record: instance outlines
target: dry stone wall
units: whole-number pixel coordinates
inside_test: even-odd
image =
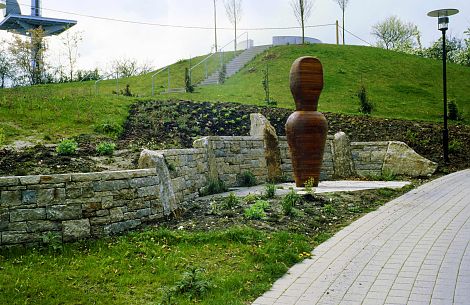
[[[176,211],[186,202],[195,199],[211,180],[222,180],[228,187],[240,185],[239,177],[245,172],[253,172],[259,184],[266,182],[269,176],[267,162],[272,156],[267,151],[277,151],[271,144],[279,142],[280,170],[287,180],[293,181],[292,164],[286,137],[278,137],[276,142],[266,141],[263,127],[258,126],[259,132],[256,136],[240,137],[207,137],[194,141],[194,149],[179,149],[156,151],[143,150],[139,162],[140,170],[95,173],[16,177],[0,177],[0,248],[22,245],[39,245],[46,239],[56,238],[61,241],[70,241],[116,234],[156,222]],[[386,170],[394,173],[415,176],[431,175],[438,165],[423,158],[417,154],[405,144],[400,142],[377,142],[351,143],[343,133],[328,137],[325,149],[321,179],[343,178],[347,174],[363,176],[379,176]],[[258,118],[258,122],[270,123],[265,120]]]

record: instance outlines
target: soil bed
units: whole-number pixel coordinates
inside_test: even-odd
[[[250,124],[250,113],[261,113],[266,116],[277,130],[278,135],[285,135],[284,125],[292,110],[286,109],[252,106],[233,103],[199,103],[187,101],[143,101],[133,105],[121,136],[116,142],[121,152],[119,156],[99,158],[94,148],[99,141],[103,141],[107,137],[85,135],[76,138],[80,148],[76,156],[66,157],[57,155],[53,147],[38,146],[19,151],[7,149],[0,150],[0,176],[38,174],[48,174],[72,172],[86,172],[134,168],[141,149],[191,148],[194,139],[205,136],[215,135],[222,136],[245,136],[249,134]],[[339,131],[343,131],[348,134],[352,141],[385,141],[392,140],[405,142],[421,155],[440,164],[438,173],[446,173],[464,169],[470,167],[470,127],[465,125],[450,125],[450,164],[444,165],[442,153],[442,125],[434,123],[376,118],[367,116],[360,116],[326,113],[329,124],[329,133],[333,134]]]

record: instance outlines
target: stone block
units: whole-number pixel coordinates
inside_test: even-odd
[[[141,225],[141,221],[139,220],[129,220],[125,221],[111,224],[104,227],[104,233],[107,235],[111,235],[120,233],[136,228]]]
[[[27,233],[28,231],[27,223],[25,222],[13,222],[8,225],[8,230],[6,230],[10,232],[21,233]]]
[[[130,187],[134,188],[138,188],[152,186],[160,184],[157,176],[150,176],[152,177],[136,178],[132,179],[128,182],[130,183]]]
[[[126,209],[121,208],[117,207],[119,208],[113,208],[109,210],[110,216],[109,214],[111,222],[118,222],[123,220],[124,218],[124,210]]]
[[[109,210],[99,210],[97,211],[96,212],[96,216],[99,217],[108,216],[110,215]]]
[[[36,176],[38,175],[34,176],[27,176],[19,177],[19,181],[21,185],[30,185],[39,184],[40,182],[40,176]]]
[[[19,184],[19,178],[15,177],[0,177],[0,187],[4,187],[15,186]]]
[[[10,221],[13,222],[33,221],[36,220],[45,220],[46,218],[46,209],[44,208],[37,208],[33,209],[16,209],[11,211],[10,214]]]
[[[28,221],[26,224],[28,233],[29,232],[34,233],[39,232],[56,231],[60,229],[60,224],[56,222],[44,220],[41,220],[37,221]]]
[[[69,174],[61,174],[57,175],[48,175],[40,176],[40,183],[43,184],[51,184],[66,183],[71,181],[71,175]]]
[[[65,197],[66,197],[64,188],[56,188],[54,189],[41,189],[37,191],[37,205],[40,206],[54,205],[55,204],[65,203]]]
[[[129,188],[129,181],[127,180],[113,180],[111,181],[97,181],[93,183],[94,192],[95,191],[99,192],[106,191],[116,191]]]
[[[37,191],[35,190],[25,190],[23,191],[22,192],[22,204],[36,204],[37,202]]]
[[[71,181],[74,182],[81,182],[98,181],[102,179],[102,174],[100,173],[79,173],[75,174],[72,174],[71,177]]]
[[[2,244],[7,245],[22,244],[38,242],[42,240],[41,234],[37,233],[23,233],[7,232],[3,232],[2,235]]]
[[[90,223],[88,219],[84,219],[82,220],[78,220],[64,221],[62,222],[63,230],[63,237],[64,241],[74,241],[89,238],[91,234],[91,228]]]
[[[21,199],[21,192],[17,190],[13,191],[1,191],[0,198],[0,207],[11,207],[18,206],[22,204]]]
[[[0,209],[0,231],[3,231],[7,229],[10,222],[10,215],[8,209]]]
[[[77,204],[73,205],[59,205],[47,207],[46,213],[47,215],[47,219],[50,220],[71,220],[78,219],[82,218],[82,212],[81,205]]]
[[[104,209],[108,209],[117,206],[117,201],[114,201],[114,200],[113,196],[105,196],[101,198],[101,202],[103,210]]]

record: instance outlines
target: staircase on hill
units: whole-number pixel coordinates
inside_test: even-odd
[[[266,45],[262,46],[257,46],[250,48],[246,50],[236,57],[226,65],[226,78],[229,78],[240,70],[250,61],[257,55],[263,52],[271,47],[271,45]],[[219,80],[219,76],[220,70],[217,70],[211,75],[200,83],[199,82],[199,86],[203,86],[215,84],[218,84]]]

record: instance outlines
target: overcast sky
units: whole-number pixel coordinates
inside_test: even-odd
[[[82,0],[78,1],[62,0],[43,0],[43,16],[77,20],[78,24],[73,29],[83,32],[79,63],[81,68],[105,68],[110,61],[117,58],[135,58],[142,62],[147,61],[157,68],[181,59],[209,53],[214,43],[214,30],[184,29],[135,24],[104,20],[58,12],[59,11],[110,18],[151,23],[208,27],[213,27],[213,0]],[[346,12],[346,29],[374,45],[375,39],[370,33],[373,25],[392,15],[396,15],[404,21],[415,23],[421,32],[424,46],[439,38],[440,33],[437,29],[437,20],[426,16],[428,11],[441,8],[457,8],[461,12],[450,20],[450,34],[462,38],[464,30],[470,27],[470,0],[465,0],[350,0]],[[243,0],[243,12],[239,34],[244,33],[244,29],[278,27],[289,27],[298,25],[290,5],[290,0]],[[308,25],[332,24],[341,19],[341,12],[335,0],[316,0]],[[249,38],[254,40],[255,45],[270,44],[273,36],[284,35],[300,35],[300,30],[248,30]],[[326,43],[335,43],[335,26],[308,28],[305,35],[317,38]],[[226,16],[222,0],[217,0],[217,19],[219,27],[232,27]],[[233,39],[233,30],[218,30],[219,45],[224,45]],[[366,44],[348,34],[346,34],[346,44]],[[24,14],[29,14],[29,0],[19,0]],[[9,36],[2,31],[0,38]]]

